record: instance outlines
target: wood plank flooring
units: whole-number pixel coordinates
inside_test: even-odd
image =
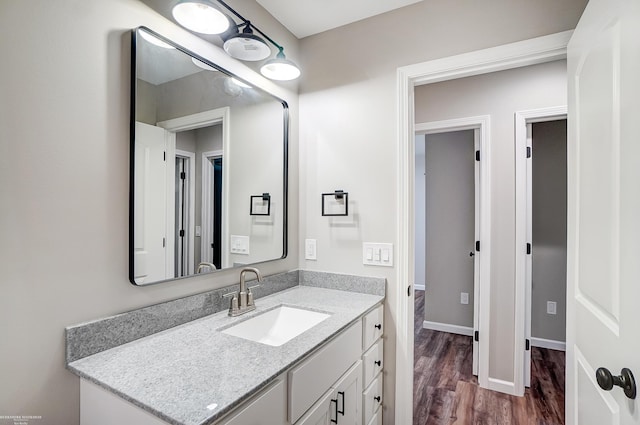
[[[422,324],[424,313],[424,291],[416,291],[414,371],[414,425],[564,425],[564,378],[565,352],[532,347],[532,372],[531,387],[526,389],[524,397],[516,397],[480,388],[476,377],[472,375],[472,344],[471,337],[423,329]]]

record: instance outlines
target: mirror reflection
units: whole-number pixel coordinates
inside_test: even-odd
[[[132,74],[131,179],[130,244],[130,279],[136,286],[192,276],[198,274],[286,257],[287,106],[285,102],[260,89],[251,86],[227,71],[146,28],[141,27],[133,31],[132,56],[134,70]]]

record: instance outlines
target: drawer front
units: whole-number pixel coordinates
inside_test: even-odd
[[[222,421],[219,425],[260,425],[266,423],[277,425],[287,425],[286,412],[286,383],[283,377],[279,377],[277,382],[273,384],[262,393],[247,402],[248,404],[242,408],[230,418]]]
[[[383,340],[379,339],[363,356],[363,387],[367,388],[373,380],[384,367],[383,354]]]
[[[346,330],[288,372],[289,382],[289,422],[294,423],[361,357],[362,323],[359,321]]]
[[[369,424],[369,423],[382,404],[382,393],[383,389],[382,380],[382,374],[379,374],[370,385],[363,393],[363,409],[364,419],[363,423]]]
[[[365,315],[363,319],[363,345],[362,347],[363,351],[367,350],[374,342],[382,336],[384,328],[384,312],[383,305],[380,305]]]
[[[378,409],[371,420],[367,425],[382,425],[382,408],[378,408]]]

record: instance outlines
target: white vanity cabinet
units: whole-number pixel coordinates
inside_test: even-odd
[[[384,327],[384,314],[383,305],[381,304],[365,315],[363,319],[363,336],[362,343],[364,354],[362,355],[363,371],[363,387],[362,400],[363,412],[362,425],[382,425],[382,408],[383,376],[382,372],[384,365],[384,342],[382,338]]]
[[[277,425],[287,425],[287,393],[286,376],[280,376],[275,382],[270,384],[267,388],[247,402],[228,418],[217,423],[220,425],[262,425],[266,423]]]
[[[231,412],[218,420],[215,425],[374,425],[381,425],[383,346],[382,334],[383,326],[383,308],[380,304],[347,328],[284,372],[260,391]],[[81,425],[111,425],[117,423],[134,423],[138,425],[167,425],[165,421],[118,396],[88,381],[81,379]]]
[[[361,395],[362,363],[358,360],[340,379],[336,384],[325,393],[294,425],[329,425],[333,424],[346,425],[357,425],[361,424]]]

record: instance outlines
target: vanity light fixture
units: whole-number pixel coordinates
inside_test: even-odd
[[[193,31],[203,34],[220,34],[228,30],[231,24],[230,18],[211,3],[205,0],[181,0],[172,8],[172,14],[175,20],[181,25]]]
[[[249,21],[247,21],[243,30],[242,33],[235,34],[226,39],[223,46],[224,50],[232,57],[245,61],[257,61],[265,59],[270,56],[271,50],[265,41],[260,37],[254,34]]]
[[[266,77],[273,80],[285,81],[297,79],[301,73],[300,69],[291,61],[285,57],[282,47],[279,47],[279,51],[275,58],[269,60],[264,63],[261,68],[261,73]]]
[[[261,67],[260,72],[266,77],[273,80],[284,81],[293,80],[299,77],[301,72],[297,65],[284,56],[284,47],[280,45],[242,16],[222,0],[181,0],[173,7],[173,15],[176,21],[184,27],[195,32],[206,34],[219,34],[224,40],[224,50],[231,56],[242,61],[259,61],[267,58],[271,53],[267,40],[279,50],[275,57],[265,62]],[[219,9],[214,2],[223,7],[242,22],[236,24],[234,20]],[[254,31],[258,33],[263,37],[256,35]],[[238,31],[242,27],[242,32]]]

